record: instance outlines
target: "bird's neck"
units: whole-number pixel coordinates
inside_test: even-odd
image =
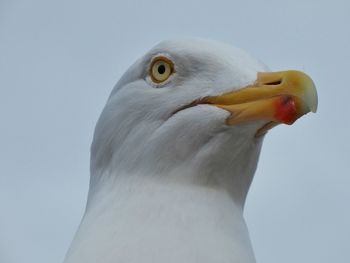
[[[238,258],[242,263],[255,262],[243,216],[243,210],[241,205],[236,203],[225,189],[218,184],[212,185],[197,184],[179,180],[160,180],[156,177],[127,174],[121,174],[117,177],[107,177],[90,195],[87,210],[75,240],[76,245],[72,249],[76,255],[83,253],[85,262],[101,262],[98,257],[102,256],[107,259],[103,263],[116,262],[126,262],[130,263],[149,262],[235,262]],[[89,255],[92,248],[94,252]]]
[[[129,166],[123,166],[122,157],[114,158],[104,170],[92,169],[91,184],[86,212],[67,257],[66,263],[95,262],[107,263],[118,262],[138,263],[159,262],[184,262],[188,263],[231,262],[250,263],[255,262],[249,239],[249,236],[243,216],[244,201],[255,170],[261,143],[220,144],[216,152],[210,144],[211,152],[203,150],[193,158],[185,158],[173,164],[160,154],[162,162],[152,159],[155,155],[145,156]]]

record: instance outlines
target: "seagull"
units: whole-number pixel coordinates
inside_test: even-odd
[[[65,259],[66,263],[254,263],[255,258],[243,214],[246,197],[255,172],[264,137],[271,128],[279,124],[291,124],[308,112],[317,112],[317,94],[314,83],[307,74],[295,70],[272,72],[261,62],[239,48],[209,40],[193,38],[167,40],[158,44],[131,66],[121,78],[112,91],[97,123],[91,147],[90,185],[85,213]]]

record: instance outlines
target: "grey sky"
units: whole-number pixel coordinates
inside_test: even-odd
[[[31,262],[61,262],[83,213],[89,178],[89,148],[95,123],[113,86],[128,66],[160,40],[176,36],[199,36],[226,42],[243,48],[261,59],[273,70],[298,69],[307,72],[315,81],[319,94],[319,111],[300,120],[295,125],[275,128],[266,138],[255,179],[249,194],[245,213],[258,263],[330,262],[349,263],[350,227],[350,172],[348,167],[350,159],[349,92],[350,3],[346,1],[210,1],[93,1],[1,0],[0,5],[0,199],[0,262],[8,263]]]

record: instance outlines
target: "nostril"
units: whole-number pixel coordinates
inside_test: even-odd
[[[274,81],[265,83],[265,85],[278,85],[282,83],[282,79],[281,79]]]

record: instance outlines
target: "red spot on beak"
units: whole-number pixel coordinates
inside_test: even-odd
[[[274,118],[282,123],[288,124],[292,124],[297,120],[298,116],[297,112],[297,108],[295,99],[291,96],[281,96],[276,100],[275,107],[276,110]]]

